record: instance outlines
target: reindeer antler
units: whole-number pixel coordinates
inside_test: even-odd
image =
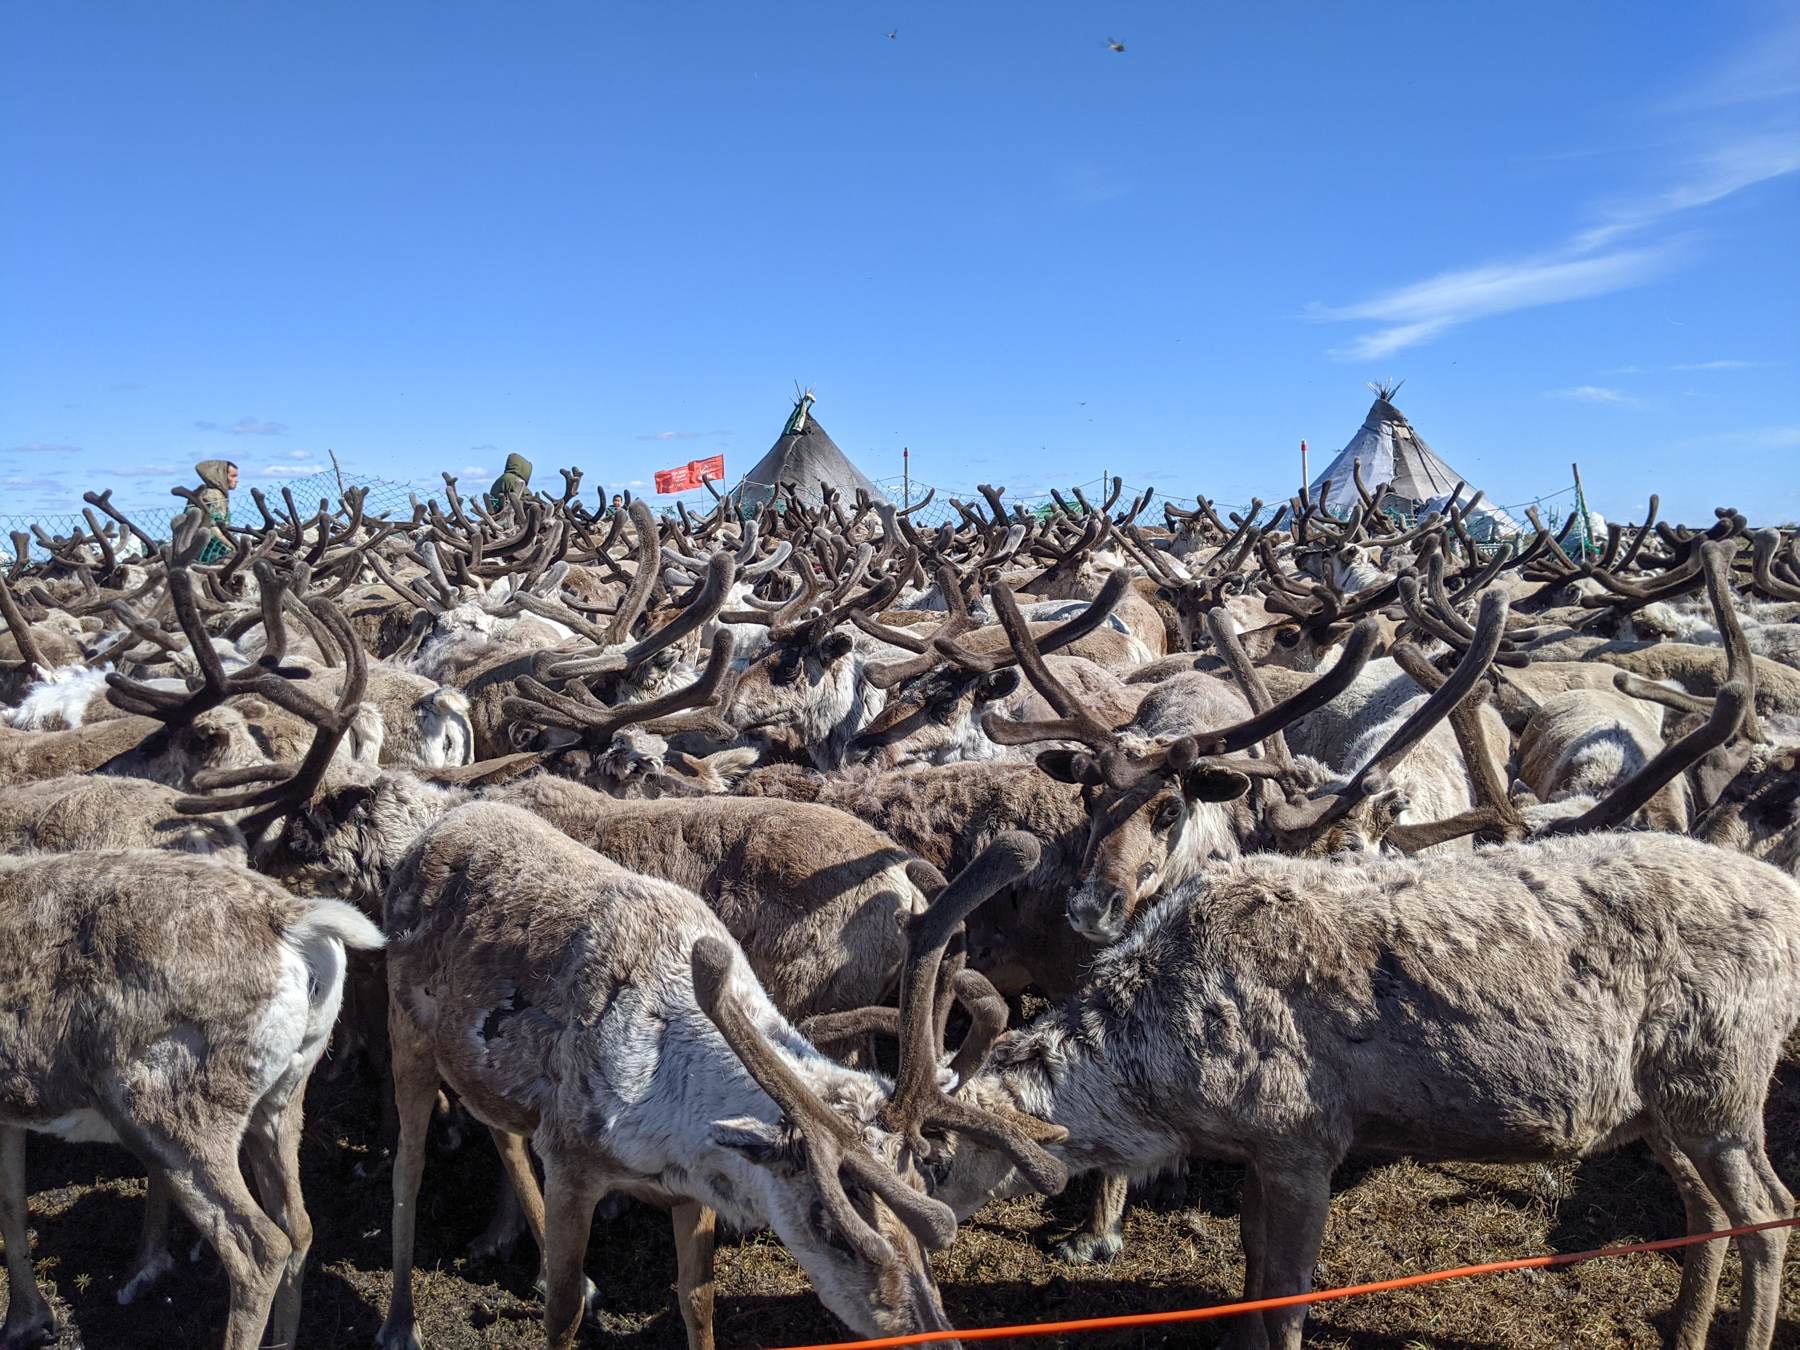
[[[902,970],[900,1031],[901,1061],[892,1098],[880,1117],[884,1126],[905,1134],[922,1157],[929,1152],[922,1133],[927,1126],[953,1130],[1006,1154],[1035,1188],[1048,1195],[1058,1194],[1067,1184],[1067,1169],[1041,1146],[1067,1137],[1066,1131],[1022,1114],[1007,1118],[945,1094],[938,1081],[938,1033],[935,1000],[939,967],[953,932],[978,905],[1037,865],[1041,851],[1036,839],[1021,831],[1001,834],[938,895],[927,911],[909,921],[909,953]],[[968,1058],[984,1060],[993,1040],[984,1030]],[[980,1067],[964,1064],[970,1074]]]
[[[734,959],[733,947],[719,937],[703,936],[693,946],[691,964],[697,1003],[754,1079],[799,1132],[804,1142],[808,1169],[835,1227],[868,1259],[882,1265],[896,1260],[891,1245],[855,1211],[846,1194],[841,1177],[845,1175],[880,1197],[928,1249],[944,1249],[955,1239],[956,1221],[951,1209],[908,1185],[899,1174],[866,1149],[858,1130],[823,1103],[758,1030],[729,989]]]

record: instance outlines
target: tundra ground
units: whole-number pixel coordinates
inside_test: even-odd
[[[1464,1264],[1677,1236],[1684,1221],[1675,1188],[1643,1145],[1574,1166],[1347,1165],[1339,1172],[1316,1285],[1339,1286]],[[946,1309],[957,1326],[1012,1324],[1202,1306],[1236,1298],[1243,1274],[1236,1227],[1241,1169],[1202,1162],[1133,1198],[1124,1253],[1111,1265],[1069,1268],[1050,1256],[1055,1243],[1081,1222],[1093,1182],[1081,1178],[1059,1199],[992,1203],[964,1226],[953,1247],[933,1258]],[[57,1350],[209,1350],[218,1344],[226,1316],[226,1282],[209,1250],[190,1264],[193,1230],[178,1222],[178,1267],[135,1305],[121,1308],[114,1296],[135,1251],[142,1206],[143,1175],[121,1149],[30,1138],[31,1217],[39,1275],[64,1328]],[[1600,1261],[1566,1270],[1482,1277],[1321,1305],[1309,1323],[1309,1345],[1380,1350],[1511,1350],[1663,1345],[1679,1280],[1679,1255],[1652,1254]],[[385,1173],[366,1181],[355,1170],[374,1161],[378,1101],[374,1084],[353,1074],[327,1082],[323,1065],[309,1092],[303,1179],[316,1231],[301,1326],[301,1350],[368,1350],[387,1306],[389,1190]],[[526,1238],[507,1259],[468,1260],[464,1254],[489,1217],[500,1167],[482,1131],[453,1151],[434,1150],[422,1185],[417,1302],[428,1350],[534,1349],[542,1344],[535,1252]],[[602,1295],[585,1344],[610,1350],[682,1350],[686,1339],[672,1300],[676,1259],[664,1213],[639,1204],[595,1226],[586,1267]],[[844,1339],[847,1333],[811,1295],[804,1273],[769,1234],[724,1237],[718,1251],[717,1339],[720,1347],[778,1347]],[[1770,1156],[1790,1188],[1800,1191],[1800,1038],[1780,1067],[1767,1108]],[[997,1343],[1086,1349],[1218,1343],[1226,1322]],[[1789,1262],[1776,1346],[1800,1346],[1800,1263]],[[1737,1296],[1736,1255],[1728,1264],[1711,1342],[1730,1344]]]

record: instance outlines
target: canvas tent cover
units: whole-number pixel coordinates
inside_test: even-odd
[[[780,483],[793,483],[804,499],[818,500],[821,482],[840,492],[846,500],[853,500],[858,489],[866,491],[874,502],[887,502],[885,495],[847,459],[811,413],[812,396],[803,394],[773,447],[744,477],[732,492],[748,506],[771,499]]]
[[[1520,524],[1503,509],[1488,502],[1485,497],[1464,516],[1464,526],[1476,543],[1490,543],[1520,535],[1524,532]],[[1426,501],[1419,509],[1420,516],[1436,511],[1444,512],[1450,501],[1450,493],[1445,493]],[[1459,506],[1466,506],[1474,494],[1474,489],[1466,488],[1456,499]]]
[[[1319,501],[1329,483],[1326,511],[1342,518],[1360,503],[1353,472],[1360,459],[1363,486],[1372,492],[1382,483],[1391,483],[1395,494],[1417,517],[1447,509],[1459,483],[1466,484],[1455,502],[1466,506],[1477,490],[1432,451],[1391,400],[1398,385],[1374,386],[1377,396],[1362,426],[1345,447],[1308,487],[1314,501]],[[1485,543],[1519,535],[1523,529],[1505,510],[1482,499],[1464,518],[1472,539]]]
[[[1453,492],[1461,477],[1431,450],[1389,398],[1390,392],[1379,392],[1362,426],[1348,444],[1308,487],[1314,501],[1319,500],[1327,482],[1331,486],[1326,508],[1334,514],[1345,514],[1360,503],[1353,476],[1353,467],[1360,458],[1362,482],[1371,492],[1381,483],[1392,483],[1394,492],[1413,507]]]

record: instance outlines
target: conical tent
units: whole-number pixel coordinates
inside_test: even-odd
[[[853,500],[858,489],[866,491],[874,502],[887,502],[887,498],[841,451],[811,413],[813,399],[810,392],[801,395],[775,444],[731,491],[745,505],[754,505],[771,499],[782,483],[793,483],[803,498],[818,500],[822,483],[841,493],[848,500]]]
[[[1430,449],[1391,400],[1398,385],[1376,387],[1376,398],[1363,425],[1339,455],[1308,486],[1313,501],[1318,502],[1327,484],[1331,485],[1325,508],[1335,515],[1345,515],[1361,504],[1353,476],[1354,464],[1360,459],[1362,483],[1372,492],[1380,483],[1392,483],[1393,493],[1412,509],[1452,492],[1463,479]],[[1466,502],[1474,490],[1471,486],[1461,499]]]

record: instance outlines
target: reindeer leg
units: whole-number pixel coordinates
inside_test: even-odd
[[[286,1234],[292,1246],[271,1309],[269,1336],[262,1343],[264,1350],[294,1350],[300,1313],[302,1280],[313,1233],[301,1188],[299,1149],[303,1123],[304,1081],[300,1082],[285,1105],[274,1110],[261,1103],[243,1140],[263,1209]]]
[[[376,1339],[379,1350],[421,1350],[415,1322],[412,1281],[417,1195],[424,1165],[426,1137],[438,1089],[438,1073],[429,1049],[400,1008],[390,1005],[391,1064],[399,1129],[392,1174],[393,1198],[393,1284],[389,1311]]]
[[[671,1212],[678,1257],[678,1302],[687,1332],[689,1350],[713,1350],[714,1262],[716,1213],[693,1200],[675,1206]]]
[[[55,1329],[53,1312],[37,1286],[30,1249],[24,1127],[0,1125],[0,1241],[4,1239],[9,1299],[4,1325],[0,1327],[0,1343],[8,1350],[25,1350],[52,1340]]]
[[[1673,1350],[1704,1350],[1712,1320],[1718,1284],[1729,1240],[1721,1239],[1706,1243],[1691,1245],[1684,1250],[1682,1281],[1675,1312],[1675,1327],[1672,1339]],[[1675,1182],[1684,1202],[1688,1234],[1716,1231],[1730,1226],[1725,1211],[1707,1186],[1693,1162],[1675,1141],[1654,1130],[1648,1138],[1654,1151]]]
[[[1734,1228],[1787,1217],[1793,1214],[1793,1199],[1768,1164],[1760,1136],[1760,1120],[1746,1130],[1702,1140],[1682,1141],[1684,1149]],[[1772,1343],[1780,1296],[1780,1275],[1790,1230],[1781,1227],[1738,1238],[1743,1271],[1737,1344],[1740,1350],[1766,1350]]]
[[[504,1170],[501,1187],[502,1200],[489,1227],[490,1234],[505,1227],[514,1238],[521,1226],[528,1228],[540,1254],[540,1271],[537,1286],[541,1293],[547,1289],[545,1213],[544,1200],[532,1167],[527,1142],[524,1137],[490,1126],[490,1131],[502,1161]],[[586,1306],[591,1309],[597,1301],[598,1290],[584,1274],[583,1285]],[[477,1245],[487,1241],[485,1233]]]
[[[517,1184],[512,1178],[510,1168],[502,1175],[495,1194],[494,1211],[486,1228],[469,1246],[469,1257],[477,1259],[509,1256],[526,1226]],[[534,1240],[542,1251],[542,1203],[540,1194],[537,1198],[537,1219],[532,1228]],[[501,1137],[518,1138],[503,1131],[493,1130],[495,1141],[505,1163],[507,1151]],[[536,1194],[537,1188],[533,1177],[532,1190]]]
[[[1240,1215],[1240,1241],[1245,1260],[1244,1300],[1252,1301],[1263,1297],[1266,1236],[1261,1189],[1255,1164],[1246,1167]],[[1237,1317],[1225,1344],[1232,1350],[1266,1350],[1269,1335],[1260,1314],[1247,1314]]]
[[[155,1163],[148,1164],[145,1211],[138,1255],[126,1280],[121,1284],[116,1296],[120,1305],[127,1305],[173,1267],[173,1259],[168,1250],[170,1211],[172,1195],[168,1180]]]
[[[1321,1158],[1308,1167],[1303,1159],[1285,1169],[1257,1168],[1263,1254],[1261,1266],[1262,1297],[1273,1298],[1309,1292],[1328,1213],[1331,1164]],[[1276,1350],[1300,1350],[1302,1327],[1306,1311],[1303,1306],[1271,1310],[1262,1314],[1269,1345]]]
[[[1111,1262],[1123,1247],[1122,1223],[1127,1201],[1129,1187],[1128,1178],[1111,1174],[1102,1174],[1095,1192],[1092,1212],[1087,1226],[1059,1245],[1056,1250],[1057,1258],[1069,1264]]]
[[[588,1305],[587,1286],[583,1265],[596,1205],[606,1187],[581,1167],[558,1166],[553,1159],[546,1159],[544,1265],[546,1282],[545,1321],[548,1350],[573,1350]]]
[[[261,1209],[245,1184],[240,1167],[238,1142],[245,1126],[241,1116],[220,1111],[192,1119],[185,1110],[179,1134],[157,1122],[115,1117],[108,1122],[133,1150],[162,1162],[175,1201],[214,1250],[226,1272],[231,1292],[224,1350],[259,1350],[278,1288],[285,1275],[292,1245],[284,1231]]]

